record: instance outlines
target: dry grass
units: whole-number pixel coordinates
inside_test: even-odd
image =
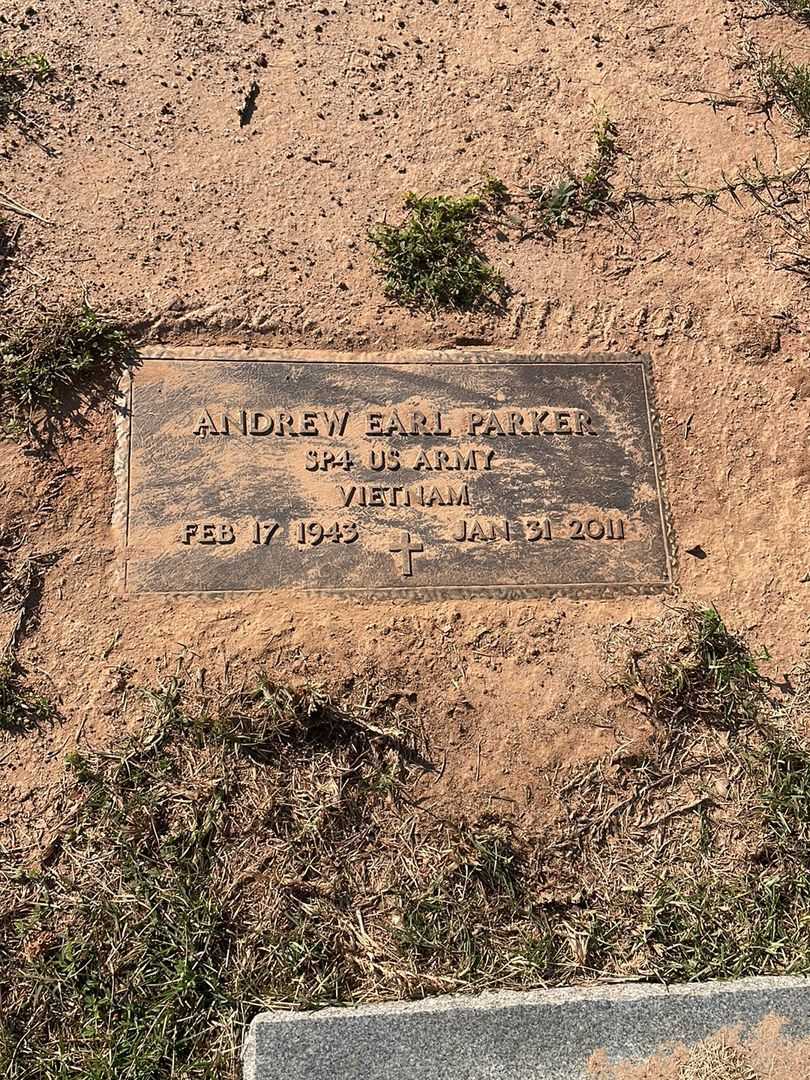
[[[24,608],[28,600],[34,579],[35,560],[29,555],[23,554],[24,538],[19,534],[0,527],[0,612],[17,612]]]
[[[4,287],[6,273],[15,256],[21,230],[21,226],[19,222],[15,224],[4,218],[0,218],[0,290]],[[0,211],[4,208],[0,205]]]
[[[805,160],[791,168],[771,174],[755,158],[750,166],[731,175],[721,174],[721,184],[713,188],[684,184],[680,189],[651,196],[638,191],[627,193],[626,200],[631,204],[671,204],[689,201],[701,207],[718,207],[723,200],[731,200],[741,208],[752,208],[756,218],[773,227],[777,237],[771,249],[771,260],[776,269],[790,271],[810,281],[810,160]]]
[[[33,868],[21,852],[4,852],[0,893],[0,1068],[12,1080],[215,1078],[237,1075],[236,1052],[244,1022],[257,1009],[401,998],[499,987],[526,988],[613,976],[672,981],[810,969],[810,869],[806,841],[810,810],[810,754],[797,737],[787,734],[743,641],[728,632],[715,612],[686,611],[648,632],[612,642],[621,674],[614,686],[650,718],[654,733],[647,746],[620,752],[568,780],[561,794],[565,813],[555,828],[541,835],[520,835],[513,821],[489,817],[470,822],[440,821],[414,802],[413,780],[428,768],[416,718],[402,700],[358,687],[332,698],[313,688],[295,690],[229,674],[213,680],[187,669],[138,701],[145,717],[141,734],[108,753],[72,755],[63,826]]]
[[[710,1041],[702,1044],[691,1051],[688,1060],[680,1070],[678,1080],[760,1080],[749,1066],[744,1052],[723,1043]]]
[[[745,198],[752,207],[758,218],[773,225],[778,238],[771,248],[771,260],[776,269],[795,273],[810,282],[810,161],[806,160],[792,169],[770,176],[756,159],[749,171],[739,173],[735,179],[729,182],[726,190],[741,207]]]

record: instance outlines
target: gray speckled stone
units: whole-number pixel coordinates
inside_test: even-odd
[[[794,1038],[810,1037],[810,981],[785,977],[663,987],[643,984],[626,984],[534,992],[488,994],[476,997],[443,997],[412,1003],[326,1009],[320,1012],[264,1013],[254,1019],[244,1050],[245,1080],[586,1080],[588,1059],[601,1049],[609,1062],[638,1061],[672,1045],[691,1045],[726,1027],[749,1032],[766,1017],[775,1015],[785,1020],[784,1034]]]

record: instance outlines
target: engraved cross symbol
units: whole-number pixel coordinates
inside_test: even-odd
[[[401,547],[389,549],[392,555],[402,555],[402,576],[413,576],[413,564],[412,555],[424,552],[424,547],[422,543],[418,541],[412,541],[409,531],[403,531],[401,534]]]

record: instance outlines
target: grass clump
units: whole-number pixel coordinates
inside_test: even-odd
[[[791,62],[780,52],[759,58],[758,77],[762,88],[771,102],[788,111],[801,134],[810,133],[810,65]]]
[[[132,353],[126,333],[85,304],[77,310],[66,309],[47,314],[41,319],[8,328],[0,334],[0,392],[17,404],[32,410],[56,404],[65,389],[74,387],[91,376],[100,377],[121,372]]]
[[[767,682],[759,672],[758,661],[767,656],[755,657],[739,635],[729,631],[716,608],[704,609],[689,609],[681,613],[663,636],[654,638],[644,646],[633,651],[627,686],[643,701],[656,722],[664,725],[668,731],[690,729],[702,724],[735,731],[756,722],[766,698]]]
[[[395,744],[406,754],[402,734],[370,711],[351,713],[321,694],[273,688],[263,681],[253,688],[227,686],[210,692],[171,681],[147,697],[143,732],[113,753],[70,756],[77,808],[69,829],[60,837],[57,856],[47,870],[33,872],[7,858],[0,863],[0,1073],[14,1080],[66,1080],[70,1077],[217,1080],[238,1074],[238,1049],[243,1021],[262,1001],[329,1000],[346,996],[356,982],[352,935],[358,933],[350,883],[355,845],[373,828],[373,813],[385,803],[398,771]]]
[[[406,220],[398,226],[380,222],[369,231],[369,239],[375,251],[375,262],[383,278],[386,296],[403,306],[435,312],[440,309],[468,311],[497,307],[506,295],[505,281],[478,246],[478,235],[481,229],[486,203],[480,196],[425,196],[409,193],[405,198]]]
[[[91,399],[111,393],[116,379],[136,357],[126,331],[83,302],[78,308],[66,306],[55,310],[35,310],[26,317],[6,317],[0,328],[0,400],[7,409],[6,429],[12,433],[31,427],[36,413],[56,414],[62,406],[73,408],[83,395]]]
[[[810,816],[810,751],[801,739],[782,730],[767,680],[759,670],[759,659],[741,636],[729,630],[715,608],[680,610],[645,634],[631,633],[627,673],[623,683],[653,726],[646,748],[612,765],[602,764],[568,793],[577,826],[582,818],[581,853],[588,881],[599,875],[612,879],[611,887],[595,886],[607,909],[614,911],[623,928],[618,940],[636,942],[631,952],[639,974],[666,982],[804,972],[810,969],[810,850],[804,840]],[[634,893],[638,902],[617,905],[617,893]]]
[[[810,751],[793,735],[776,732],[767,740],[762,756],[765,773],[761,797],[768,840],[781,856],[801,861],[810,849]]]
[[[751,974],[794,974],[806,972],[810,967],[810,947],[806,939],[810,923],[810,876],[806,868],[800,875],[752,870],[727,878],[704,871],[692,882],[679,878],[660,882],[645,912],[647,923],[644,933],[644,946],[654,963],[655,976],[665,983],[746,977]]]

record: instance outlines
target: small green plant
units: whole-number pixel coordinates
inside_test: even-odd
[[[22,100],[33,87],[44,83],[52,76],[52,68],[45,56],[41,54],[28,54],[0,52],[0,126],[10,119],[25,120],[21,107]]]
[[[0,660],[0,731],[19,733],[51,721],[55,715],[55,708],[46,698],[30,691],[23,685],[18,668],[12,660],[7,658]]]
[[[594,130],[594,154],[586,165],[582,174],[569,173],[547,183],[530,188],[528,194],[533,214],[544,231],[551,232],[600,215],[608,209],[613,193],[611,178],[614,170],[617,153],[617,133],[615,127],[606,115],[599,114]]]
[[[758,72],[760,84],[770,101],[789,111],[801,135],[810,132],[810,65],[790,62],[781,52],[761,57]]]
[[[502,212],[512,201],[512,194],[504,181],[496,177],[487,177],[482,183],[480,192],[482,200],[496,213]]]
[[[530,185],[525,190],[511,191],[501,179],[488,177],[479,188],[480,197],[487,206],[493,221],[500,227],[517,231],[523,240],[539,232],[552,238],[561,230],[601,216],[612,208],[614,200],[612,179],[618,153],[617,130],[606,114],[599,112],[593,131],[594,149],[582,172],[569,171],[548,180]]]
[[[38,83],[45,82],[52,74],[53,70],[47,58],[42,54],[22,54],[0,53],[0,79],[11,79],[32,80]]]
[[[478,247],[478,237],[486,204],[480,196],[425,196],[409,193],[405,198],[406,220],[398,226],[380,222],[369,231],[369,239],[375,250],[375,262],[383,278],[386,296],[403,306],[435,312],[439,309],[470,311],[497,307],[507,294],[504,279]]]
[[[127,366],[135,361],[135,353],[125,330],[83,303],[78,309],[67,307],[52,311],[35,310],[24,319],[7,318],[0,328],[0,398],[7,410],[5,421],[6,433],[18,432],[34,424],[34,414],[40,411],[50,414],[57,412],[61,405],[84,394],[91,398],[111,391],[115,379]]]

